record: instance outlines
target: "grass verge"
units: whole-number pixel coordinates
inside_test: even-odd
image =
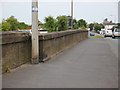
[[[95,35],[97,36],[90,36],[90,38],[103,38],[105,37],[101,36]]]

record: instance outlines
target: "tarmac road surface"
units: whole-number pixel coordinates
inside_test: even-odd
[[[101,38],[90,38],[86,40],[81,42],[78,44],[67,50],[66,50],[47,62],[38,64],[36,65],[29,65],[25,67],[16,70],[16,71],[6,74],[3,75],[3,88],[117,88],[118,86],[118,56],[115,54],[118,54],[116,50],[112,44],[112,42],[107,39]]]

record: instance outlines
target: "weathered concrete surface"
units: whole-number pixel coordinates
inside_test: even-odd
[[[106,41],[105,39],[97,39],[93,38],[84,41],[65,51],[60,54],[47,62],[38,64],[39,65],[31,65],[18,69],[18,70],[8,74],[4,74],[3,77],[3,88],[117,88],[118,86],[118,60],[116,56],[113,52],[110,45]]]
[[[30,35],[28,33],[12,32],[2,32],[4,33],[0,34],[0,41],[2,38],[2,43],[1,41],[0,45],[2,45],[2,71],[3,73],[7,71],[8,69],[12,69],[17,67],[30,61],[31,57],[31,44],[30,40],[31,42]]]
[[[17,32],[5,32],[1,34],[0,35],[0,40],[2,40],[2,42],[0,42],[0,45],[2,45],[2,69],[3,73],[10,70],[11,69],[18,67],[23,64],[29,62],[31,62],[31,45],[31,37],[29,33]],[[57,32],[45,34],[42,35],[41,33],[39,36],[39,55],[40,61],[46,60],[54,56],[60,52],[74,45],[75,44],[79,43],[79,42],[88,38],[88,31],[86,30],[69,30],[67,31]]]
[[[40,49],[39,47],[40,51],[39,49],[40,53],[40,59],[41,61],[45,61],[45,60],[49,59],[57,54],[62,51],[66,49],[67,48],[69,48],[78,43],[81,41],[82,41],[88,38],[88,31],[86,30],[71,30],[67,31],[55,32],[46,34],[40,35],[39,39],[40,41],[39,45]]]

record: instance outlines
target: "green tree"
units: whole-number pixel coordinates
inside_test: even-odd
[[[96,23],[94,23],[94,29],[96,32],[100,31],[102,27],[101,26],[100,24]]]
[[[38,25],[39,29],[42,28],[44,28],[44,24],[40,21],[38,19]]]
[[[38,20],[38,26],[41,26],[42,24],[42,22]]]
[[[28,29],[29,25],[25,24],[24,22],[20,22],[13,16],[10,17],[5,20],[4,18],[2,21],[0,31],[11,31],[21,29]]]
[[[57,26],[56,24],[58,31],[62,31],[67,30],[67,17],[65,16],[58,16],[57,19]]]
[[[101,22],[100,25],[102,30],[104,27],[104,26]]]
[[[85,26],[81,26],[81,30],[85,30],[87,28]]]
[[[2,24],[0,22],[0,31],[2,31]]]
[[[88,26],[90,29],[91,30],[95,29],[94,28],[94,23],[90,23]]]
[[[118,23],[118,27],[120,30],[120,23]]]
[[[78,25],[80,28],[83,27],[87,28],[87,22],[85,20],[81,19],[79,20],[78,21]]]
[[[73,29],[78,29],[79,27],[78,28],[78,23],[76,19],[73,19]]]
[[[6,21],[9,23],[10,23],[11,27],[10,25],[10,30],[13,30],[11,31],[19,29],[18,28],[19,22],[17,20],[14,16],[9,17]]]
[[[45,18],[44,22],[45,21],[44,25],[44,29],[46,29],[50,32],[56,31],[55,30],[55,19],[51,16],[45,17]]]
[[[1,30],[4,31],[9,31],[11,27],[10,23],[5,20],[3,20],[1,26]]]
[[[27,29],[28,27],[28,25],[23,22],[21,22],[18,24],[18,28],[21,29]]]

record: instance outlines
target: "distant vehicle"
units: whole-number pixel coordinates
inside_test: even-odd
[[[102,31],[101,31],[98,33],[102,35]]]
[[[98,29],[96,33],[100,34],[100,31]]]
[[[24,32],[32,34],[32,30],[17,30],[20,32]],[[44,33],[48,33],[48,31],[46,30],[38,30],[38,33],[42,33],[40,34]]]
[[[90,36],[94,36],[96,35],[92,32],[90,32]]]
[[[38,30],[40,34],[41,32],[41,34],[44,33],[48,33],[48,31],[46,30]]]
[[[112,29],[106,29],[104,33],[104,37],[112,37]]]
[[[112,37],[113,38],[120,37],[120,29],[116,28],[113,30]]]
[[[101,29],[100,34],[103,35],[104,35],[105,31],[105,29]]]
[[[32,31],[30,30],[17,30],[20,32],[24,32],[32,34]]]

